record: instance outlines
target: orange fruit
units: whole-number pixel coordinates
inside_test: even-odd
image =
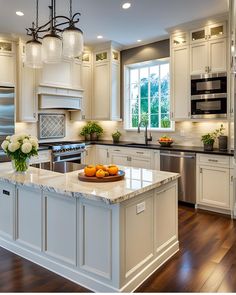
[[[113,165],[109,165],[108,167],[108,171],[110,175],[116,175],[117,174],[119,169],[118,168],[117,166],[112,164]]]
[[[84,170],[85,175],[89,177],[95,176],[96,172],[96,170],[95,166],[91,165],[89,165],[85,167]]]
[[[107,171],[105,171],[105,177],[109,176],[109,172]]]
[[[100,169],[98,171],[97,169],[96,176],[98,178],[104,178],[105,177],[105,173],[106,173],[104,170]]]
[[[99,169],[100,171],[100,169],[105,171],[106,170],[105,166],[101,164],[97,164],[96,167],[97,172]]]

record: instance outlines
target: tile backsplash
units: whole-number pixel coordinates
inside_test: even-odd
[[[187,146],[202,146],[201,137],[204,133],[212,132],[222,124],[224,125],[225,129],[224,134],[229,136],[230,145],[233,150],[233,123],[213,121],[203,122],[192,122],[187,121],[183,122],[175,122],[175,130],[172,132],[152,132],[153,139],[153,143],[155,143],[159,137],[165,134],[173,138],[176,144]],[[104,134],[101,139],[108,140],[112,139],[111,135],[117,128],[122,132],[121,140],[134,142],[141,143],[144,141],[144,133],[139,134],[135,131],[128,131],[124,130],[123,126],[123,122],[105,121],[101,121],[100,123],[104,130]],[[59,140],[77,140],[84,139],[78,135],[85,122],[74,122],[69,120],[69,114],[65,111],[66,117],[66,137]],[[16,123],[16,132],[27,132],[33,135],[38,136],[37,123]],[[47,140],[42,141],[54,141],[51,139]],[[217,147],[217,142],[214,146]]]

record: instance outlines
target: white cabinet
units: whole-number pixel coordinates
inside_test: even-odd
[[[0,69],[1,67],[0,74],[0,85],[3,86],[15,87],[16,81],[16,46],[14,42],[4,40],[0,39]]]
[[[92,164],[96,164],[95,157],[96,147],[93,145],[89,146],[86,146],[86,149],[84,153],[83,152],[82,163],[87,165]]]
[[[82,89],[84,90],[82,102],[82,120],[88,120],[92,118],[92,92],[93,80],[92,61],[92,56],[90,52],[86,52],[83,54],[82,67]]]
[[[80,59],[76,58],[72,64],[72,72],[71,76],[72,82],[72,88],[77,89],[81,89],[82,87],[82,63]]]
[[[226,27],[226,22],[222,22],[224,23],[216,23],[200,28],[190,31],[190,43],[192,44],[201,42],[205,40],[209,40],[216,39],[224,37],[226,37],[227,32]]]
[[[207,73],[223,72],[227,71],[227,57],[226,30],[226,23],[220,24],[215,24],[196,30],[190,32],[190,43],[191,41],[190,50],[190,74],[195,75]]]
[[[95,159],[95,163],[93,164],[103,164],[107,165],[110,164],[110,160],[109,147],[107,146],[103,146],[97,145],[96,148]]]
[[[39,150],[38,153],[38,155],[30,158],[30,165],[35,164],[47,163],[51,163],[51,150]]]
[[[15,223],[14,216],[14,195],[15,190],[13,185],[7,184],[4,182],[0,182],[0,232],[0,236],[7,238],[13,239],[14,231],[14,221]]]
[[[232,209],[232,197],[230,193],[230,165],[229,163],[230,157],[225,156],[198,154],[197,157],[197,201],[198,207],[205,207],[210,210],[215,211],[226,213],[231,213]]]
[[[130,166],[140,168],[149,169],[153,169],[152,153],[150,150],[129,148],[120,147],[118,148],[110,148],[109,155],[110,153],[110,162],[118,165]]]
[[[45,219],[45,239],[44,250],[47,255],[65,263],[72,265],[76,265],[76,198],[65,198],[65,196],[61,196],[50,193],[44,195]]]
[[[17,242],[31,249],[38,251],[42,250],[42,217],[41,211],[42,205],[42,200],[41,191],[38,189],[33,189],[19,186],[17,188],[16,199],[17,197],[16,206],[17,217],[16,224],[17,224],[16,237]]]
[[[72,61],[68,59],[64,59],[59,63],[48,64],[44,63],[43,67],[41,70],[41,74],[39,80],[39,84],[43,85],[56,86],[68,88],[73,88],[73,82],[75,83],[73,80],[72,76],[73,72],[73,61]]]
[[[38,112],[38,101],[36,91],[36,70],[25,65],[25,43],[20,40],[18,46],[18,59],[17,68],[18,78],[17,97],[18,105],[17,120],[21,122],[37,122],[38,118],[37,114]]]
[[[176,121],[190,118],[190,86],[189,63],[189,45],[183,46],[176,46],[172,48],[171,55],[171,73],[172,71],[171,80],[171,97],[172,119]]]
[[[106,50],[94,52],[93,63],[93,76],[94,80],[93,85],[93,96],[92,111],[93,119],[98,120],[120,120],[120,53],[112,48]]]

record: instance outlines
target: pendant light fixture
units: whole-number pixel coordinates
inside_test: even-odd
[[[69,0],[69,17],[65,16],[56,16],[56,0],[51,0],[51,5],[49,6],[50,14],[50,20],[42,26],[38,26],[38,0],[36,0],[36,23],[37,24],[33,23],[31,28],[26,29],[27,31],[27,35],[32,36],[32,40],[28,41],[26,45],[26,65],[31,67],[36,68],[42,67],[42,62],[49,63],[57,63],[61,61],[62,55],[66,57],[71,58],[77,57],[81,55],[83,51],[83,33],[80,29],[75,26],[79,21],[80,13],[76,13],[72,16],[72,0]],[[42,43],[38,40],[42,38]]]
[[[41,68],[42,66],[42,44],[38,39],[38,35],[36,31],[36,30],[38,26],[38,0],[36,0],[36,25],[33,21],[32,26],[32,28],[27,29],[27,33],[32,35],[32,40],[31,40],[26,43],[25,52],[26,56],[25,60],[26,66],[33,68]]]
[[[70,0],[70,20],[69,27],[65,28],[62,35],[63,41],[63,55],[70,58],[75,57],[77,57],[81,55],[83,51],[84,42],[83,39],[83,33],[80,29],[76,28],[73,20],[74,18],[72,14],[72,0]]]
[[[46,63],[58,63],[61,61],[62,53],[62,42],[61,38],[56,32],[56,2],[55,0],[51,0],[51,6],[49,6],[50,12],[51,10],[50,21],[50,33],[45,35],[42,42],[43,46],[43,61]]]

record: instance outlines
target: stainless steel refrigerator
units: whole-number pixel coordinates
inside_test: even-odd
[[[0,87],[0,145],[6,136],[14,134],[15,130],[15,91],[14,87]],[[5,161],[6,161],[6,157],[2,151],[0,149],[0,162]]]

